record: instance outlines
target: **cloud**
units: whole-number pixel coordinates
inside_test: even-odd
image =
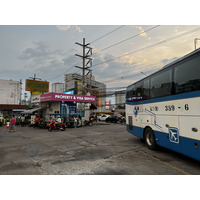
[[[127,63],[132,64],[135,62],[135,56],[127,54],[129,53],[127,52],[126,52],[121,55],[125,55],[123,57],[119,59],[119,62]]]
[[[72,25],[57,25],[57,28],[62,31],[67,31],[72,28],[73,28],[80,33],[84,31],[78,26],[76,25],[70,26]]]
[[[78,26],[75,26],[76,30],[81,33],[82,32],[84,31]]]
[[[64,25],[57,25],[57,27],[59,30],[66,31],[70,29],[71,25],[66,25],[68,26]]]
[[[140,36],[145,37],[147,37],[147,35],[144,31],[144,30],[141,26],[139,27],[135,27],[138,29],[142,32],[140,35]]]
[[[137,63],[139,65],[146,63],[147,63],[147,59],[144,58],[142,61]]]
[[[50,78],[58,76],[57,75],[66,73],[67,69],[68,69],[74,64],[76,57],[68,52],[64,50],[58,49],[54,49],[47,45],[46,43],[40,41],[38,42],[34,42],[32,47],[27,48],[23,51],[19,57],[24,63],[23,69],[27,74],[29,73],[30,75],[36,73],[36,72],[41,75],[39,76],[47,80]],[[64,78],[64,74],[62,78],[63,79],[60,78],[60,76],[58,80],[62,80],[63,82]]]

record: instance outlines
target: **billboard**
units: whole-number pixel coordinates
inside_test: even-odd
[[[84,93],[86,93],[87,84],[86,82],[83,86],[83,82],[79,81],[77,81],[77,95],[84,95]]]
[[[39,81],[28,79],[26,79],[26,86],[25,90],[28,91],[35,92],[33,91],[42,92],[44,93],[45,92],[49,92],[49,82],[43,81]]]
[[[95,106],[100,107],[102,106],[102,91],[100,90],[91,89],[89,90],[92,96],[96,96],[97,100]]]

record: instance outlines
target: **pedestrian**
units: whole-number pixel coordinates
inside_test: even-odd
[[[15,133],[16,130],[16,125],[15,127],[16,121],[15,117],[16,116],[12,115],[11,124],[11,128],[9,129],[14,130]]]
[[[77,128],[77,118],[78,117],[74,116],[74,128]]]
[[[8,120],[7,120],[6,127],[7,133],[11,131],[9,129],[10,125],[10,121]]]
[[[80,126],[82,126],[82,118],[80,114],[78,117],[79,123],[80,121]]]
[[[37,127],[39,127],[39,120],[40,122],[39,116],[36,116],[35,121],[34,128]]]
[[[21,120],[21,126],[24,126],[25,117],[22,115]]]

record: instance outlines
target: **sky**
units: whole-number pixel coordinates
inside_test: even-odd
[[[78,73],[82,74],[82,70],[74,66],[82,66],[82,59],[74,54],[82,55],[82,47],[75,43],[83,43],[83,37],[92,49],[92,73],[95,77],[95,80],[106,84],[108,88],[125,87],[144,77],[144,74],[148,75],[160,69],[165,65],[181,57],[194,50],[194,39],[200,37],[200,25],[160,25],[154,24],[152,25],[0,25],[0,72],[0,79],[13,80],[18,80],[22,79],[23,85],[23,92],[25,92],[25,80],[36,75],[36,77],[50,82],[50,92],[51,90],[51,84],[57,82],[64,82],[64,73]],[[197,48],[200,47],[200,41],[197,41]]]

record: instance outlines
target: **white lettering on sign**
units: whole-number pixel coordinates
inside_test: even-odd
[[[72,99],[73,97],[72,96],[60,95],[55,95],[55,98],[60,99]]]
[[[77,100],[84,100],[83,97],[77,97]]]
[[[91,97],[84,97],[85,100],[95,101],[95,99]]]

